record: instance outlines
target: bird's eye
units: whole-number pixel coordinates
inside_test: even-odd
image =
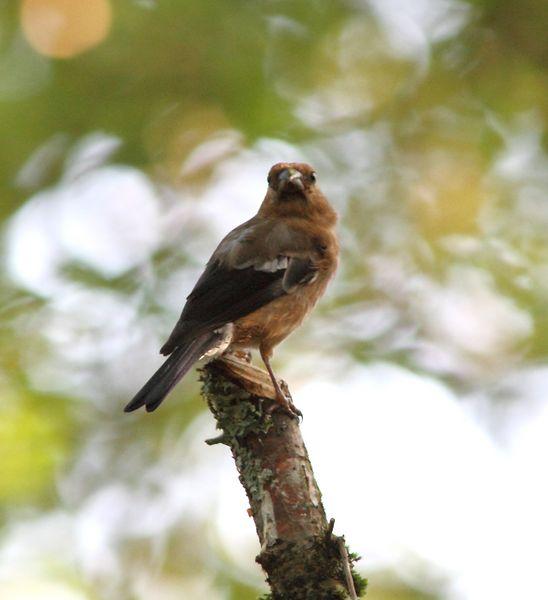
[[[314,172],[312,172],[309,177],[311,182],[315,183],[316,181],[316,173]]]
[[[271,177],[269,174],[267,177],[267,182],[269,186],[271,183],[272,178]]]

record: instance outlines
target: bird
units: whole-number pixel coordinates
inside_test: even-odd
[[[337,268],[339,247],[336,231],[337,214],[318,186],[314,169],[306,163],[280,162],[270,168],[267,179],[267,191],[256,215],[227,234],[216,248],[187,299],[176,325],[160,351],[167,359],[125,407],[125,413],[144,407],[148,413],[154,411],[197,361],[205,357],[212,361],[227,352],[240,352],[258,349],[275,391],[275,406],[294,416],[301,414],[282,390],[270,364],[274,348],[299,326],[325,291]]]

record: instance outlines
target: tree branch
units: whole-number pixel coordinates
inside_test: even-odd
[[[281,411],[269,412],[275,393],[267,373],[230,354],[209,364],[202,370],[203,394],[222,434],[206,443],[224,443],[231,449],[242,484],[247,494],[260,543],[261,550],[256,559],[265,571],[272,591],[271,600],[338,600],[357,599],[365,590],[366,582],[352,570],[352,563],[358,558],[348,554],[343,537],[333,536],[333,520],[328,524],[317,485],[297,421]]]

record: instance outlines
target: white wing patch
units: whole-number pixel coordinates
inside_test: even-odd
[[[275,272],[279,270],[287,269],[289,260],[287,256],[279,256],[274,259],[269,261],[255,265],[255,269],[260,271],[269,272]]]

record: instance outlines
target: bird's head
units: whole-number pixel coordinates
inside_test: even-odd
[[[297,217],[320,220],[333,225],[336,220],[336,214],[316,184],[316,174],[313,168],[305,163],[281,162],[276,164],[270,169],[267,180],[268,184],[267,194],[259,212],[262,216],[275,217]]]
[[[306,193],[310,191],[315,186],[316,180],[316,173],[310,165],[303,163],[285,163],[281,162],[276,164],[270,169],[267,180],[270,189],[275,192],[279,200],[288,200],[295,196],[306,197]]]

